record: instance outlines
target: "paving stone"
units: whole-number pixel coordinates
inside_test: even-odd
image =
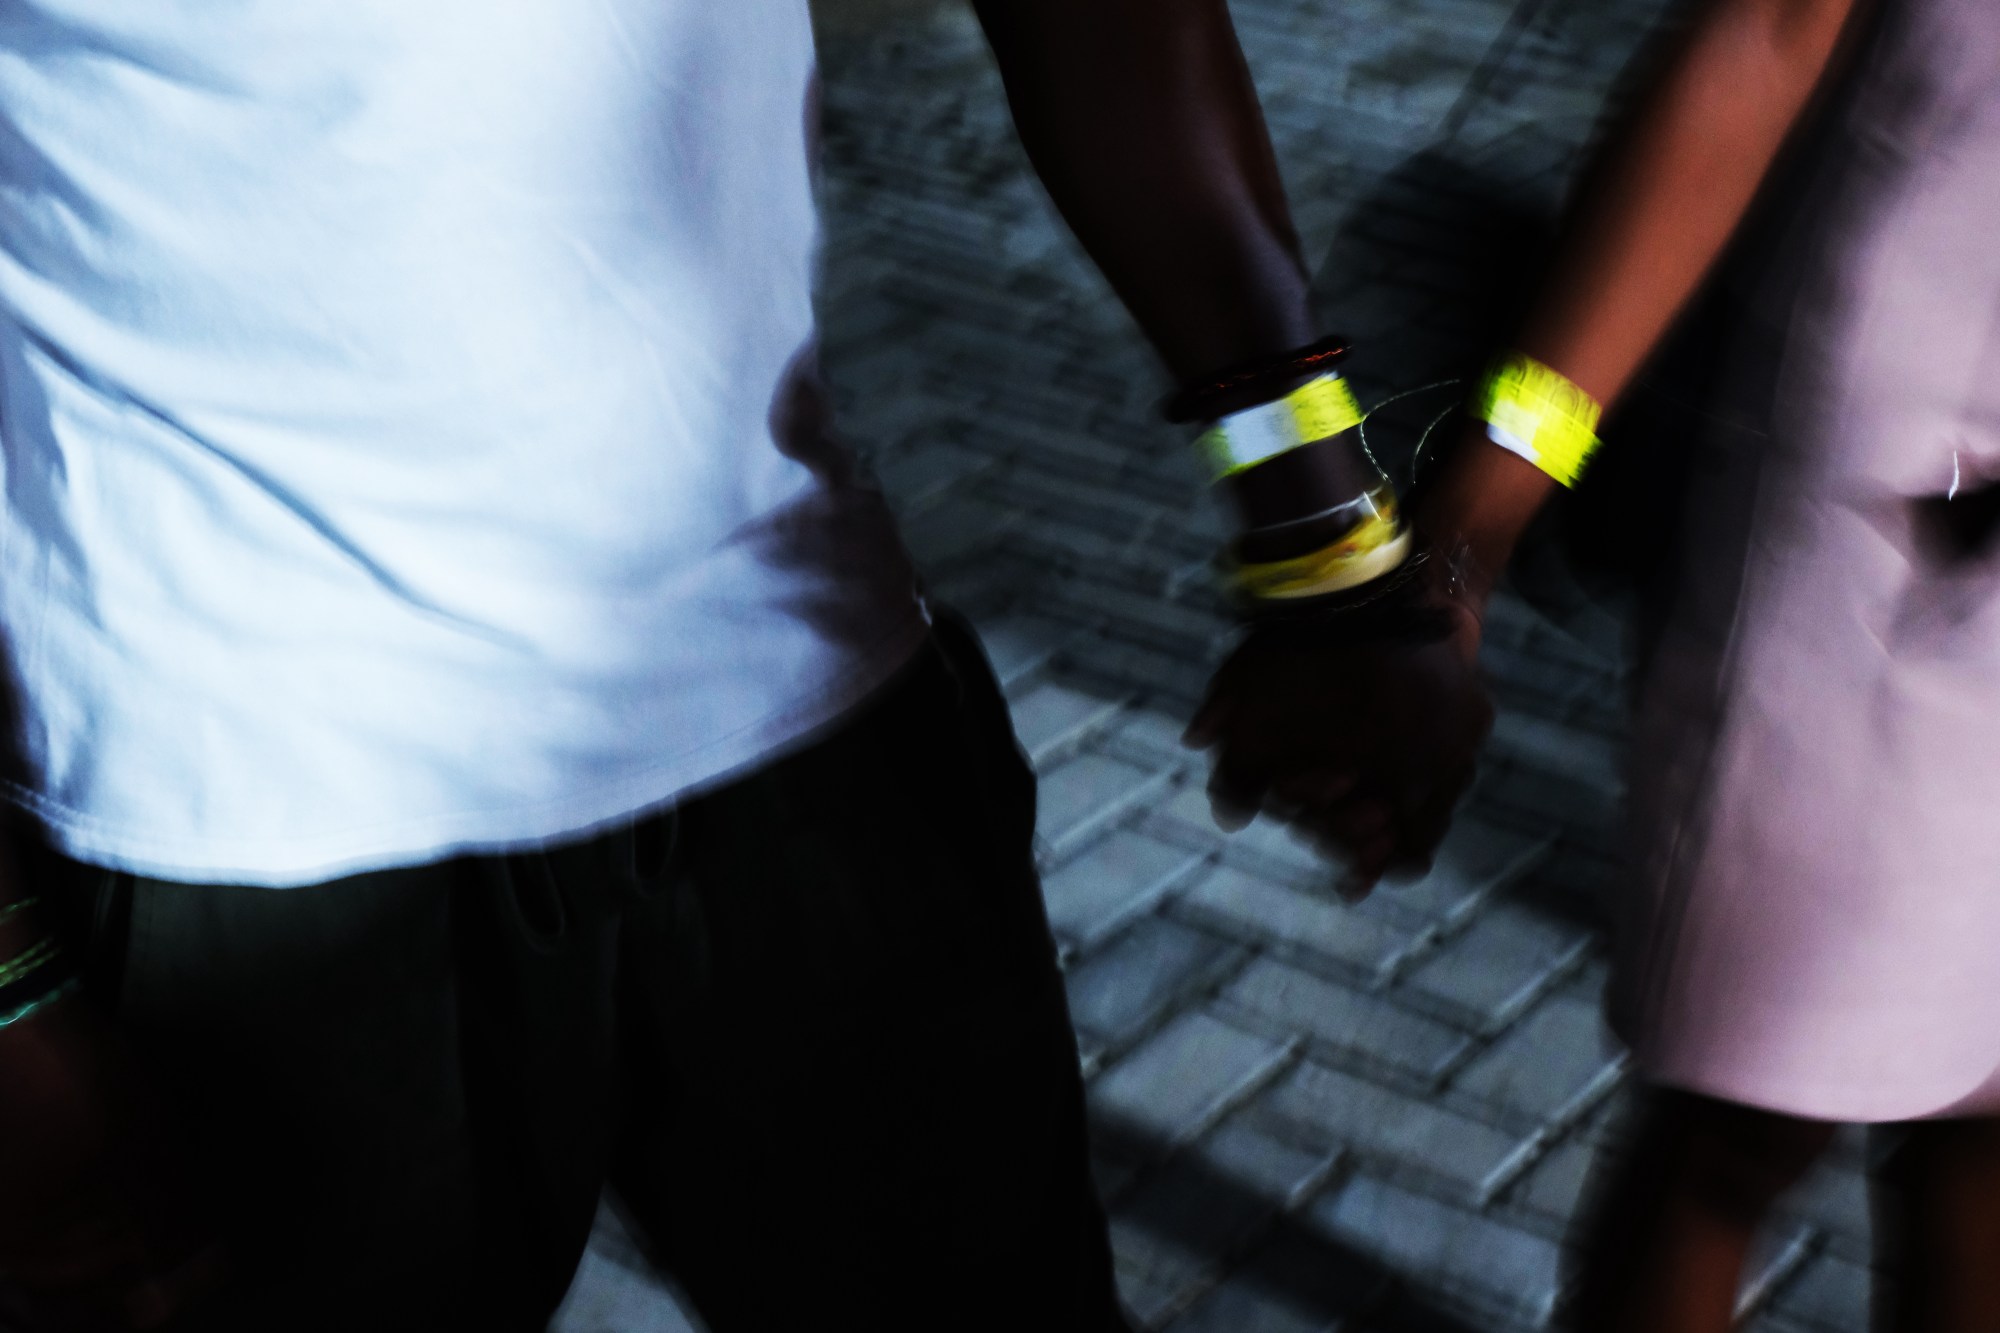
[[[1081,947],[1087,947],[1137,912],[1148,909],[1162,892],[1187,880],[1204,862],[1203,856],[1124,829],[1115,829],[1043,877],[1044,893],[1052,928]]]
[[[1379,1170],[1433,1178],[1470,1196],[1514,1147],[1514,1136],[1490,1125],[1358,1077],[1308,1062],[1289,1072],[1256,1100],[1249,1114],[1253,1123],[1267,1123],[1286,1140],[1331,1148],[1346,1145]]]
[[[1197,1129],[1202,1119],[1240,1087],[1259,1076],[1283,1056],[1283,1044],[1233,1028],[1199,1011],[1185,1013],[1099,1076],[1089,1087],[1093,1109],[1156,1136],[1163,1145]]]
[[[1532,770],[1552,786],[1566,792],[1565,801],[1589,800],[1582,808],[1608,820],[1625,788],[1616,749],[1602,736],[1582,727],[1567,726],[1516,710],[1504,710],[1497,716],[1487,752],[1495,761],[1506,762]]]
[[[941,499],[949,490],[972,481],[994,466],[994,458],[941,441],[934,441],[921,448],[908,450],[894,461],[878,464],[876,471],[882,485],[903,498],[903,512],[906,516]]]
[[[1224,865],[1198,879],[1177,899],[1176,910],[1198,921],[1212,922],[1246,937],[1273,940],[1365,974],[1376,974],[1411,944],[1416,931],[1384,920],[1379,915],[1326,898],[1319,898]]]
[[[987,553],[1007,534],[1027,517],[1018,509],[968,491],[955,491],[902,525],[902,536],[913,555],[926,564],[944,565]]]
[[[1102,748],[1121,757],[1134,756],[1156,763],[1194,763],[1198,755],[1181,744],[1181,737],[1190,719],[1184,715],[1148,708],[1134,708],[1121,716],[1107,732],[1101,744]]]
[[[1263,1333],[1266,1318],[1274,1329],[1288,1330],[1302,1325],[1319,1333],[1344,1333],[1357,1327],[1350,1318],[1380,1306],[1392,1288],[1393,1276],[1382,1264],[1345,1246],[1297,1220],[1273,1227],[1227,1279],[1188,1310],[1183,1322],[1171,1326],[1179,1333],[1208,1333],[1209,1329],[1234,1333]]]
[[[1173,823],[1206,836],[1221,836],[1221,831],[1214,821],[1206,789],[1206,771],[1204,767],[1198,780],[1187,781],[1168,794],[1149,814],[1152,821]]]
[[[1275,1292],[1248,1278],[1234,1277],[1207,1294],[1184,1315],[1167,1326],[1175,1333],[1279,1333],[1330,1333],[1334,1326],[1323,1313],[1294,1305],[1283,1293]]]
[[[1403,985],[1459,1011],[1473,1024],[1508,1016],[1559,971],[1573,964],[1581,950],[1589,946],[1593,937],[1584,928],[1521,904],[1503,902],[1487,906],[1463,931],[1404,976]]]
[[[1226,986],[1220,998],[1225,1005],[1246,1010],[1285,1030],[1308,1037],[1317,1051],[1328,1047],[1350,1056],[1403,1071],[1420,1079],[1434,1078],[1470,1046],[1467,1034],[1397,1006],[1381,996],[1355,990],[1267,958],[1257,960]]]
[[[1121,1047],[1137,1038],[1171,1003],[1229,969],[1243,953],[1241,946],[1161,918],[1145,918],[1079,966],[1071,967],[1066,977],[1071,1017],[1081,1033],[1111,1048]]]
[[[1440,846],[1431,871],[1416,880],[1390,881],[1376,891],[1398,906],[1440,920],[1452,920],[1478,898],[1518,880],[1545,857],[1548,840],[1497,827],[1470,814],[1461,814]]]
[[[1038,768],[1045,766],[1053,755],[1076,744],[1113,720],[1128,701],[1121,698],[1108,699],[1053,681],[1043,681],[1009,703],[1017,738]]]
[[[1424,1288],[1469,1292],[1490,1305],[1518,1310],[1536,1319],[1552,1307],[1559,1278],[1560,1248],[1551,1240],[1365,1174],[1349,1180],[1342,1189],[1316,1202],[1306,1213],[1311,1222],[1341,1243],[1380,1260],[1405,1279]]]
[[[1810,1326],[1766,1309],[1754,1315],[1744,1327],[1741,1333],[1826,1333],[1827,1326]],[[1857,1319],[1835,1327],[1842,1329],[1862,1329],[1866,1324]]]
[[[1243,859],[1252,858],[1291,870],[1307,878],[1330,884],[1340,876],[1343,866],[1300,840],[1288,827],[1273,819],[1261,817],[1250,825],[1228,836],[1227,851],[1233,857]]]
[[[1803,1267],[1776,1295],[1770,1307],[1774,1314],[1815,1328],[1844,1329],[1865,1327],[1872,1282],[1871,1273],[1865,1265],[1823,1254],[1810,1258]]]
[[[1166,775],[1100,755],[1086,753],[1069,758],[1040,777],[1037,833],[1051,858],[1055,858],[1163,786]]]
[[[1284,824],[1262,816],[1247,827],[1223,835],[1223,854],[1234,864],[1284,880],[1332,886],[1342,875],[1342,866],[1300,840]],[[1219,833],[1206,791],[1207,767],[1205,761],[1199,770],[1199,780],[1187,782],[1155,810],[1155,816],[1210,835]]]
[[[1818,1255],[1823,1247],[1823,1237],[1809,1227],[1781,1218],[1769,1219],[1754,1240],[1744,1265],[1744,1276],[1738,1296],[1738,1317],[1754,1314],[1772,1305],[1775,1296],[1790,1287]]]
[[[551,1321],[547,1333],[698,1333],[698,1327],[672,1284],[649,1268],[636,1242],[609,1207],[600,1205],[594,1230],[567,1297]]]
[[[1168,1163],[1120,1201],[1113,1227],[1115,1244],[1123,1262],[1151,1281],[1181,1292],[1195,1282],[1220,1280],[1222,1260],[1254,1235],[1278,1212],[1278,1204],[1254,1192],[1230,1188],[1229,1182],[1210,1173],[1198,1159],[1181,1156]]]
[[[1115,1271],[1120,1298],[1139,1328],[1146,1329],[1157,1327],[1178,1308],[1179,1291],[1172,1282],[1152,1279],[1141,1269],[1153,1259],[1150,1251],[1131,1258],[1117,1248],[1120,1236],[1113,1234]]]
[[[1828,1234],[1831,1242],[1849,1258],[1866,1258],[1872,1231],[1867,1172],[1855,1163],[1831,1158],[1818,1165],[1777,1207],[1783,1215],[1803,1221]]]
[[[1339,1151],[1315,1151],[1284,1141],[1258,1127],[1240,1113],[1223,1122],[1201,1139],[1195,1149],[1212,1170],[1274,1203],[1283,1204],[1322,1182],[1338,1162]]]
[[[1534,1123],[1544,1122],[1604,1074],[1619,1059],[1604,1034],[1600,1006],[1593,1000],[1558,994],[1543,1000],[1532,1011],[1465,1067],[1453,1081],[1453,1090],[1483,1099]]]
[[[1515,1187],[1513,1197],[1523,1207],[1555,1220],[1566,1220],[1573,1217],[1591,1185],[1592,1172],[1602,1150],[1592,1143],[1571,1140],[1558,1144],[1543,1156],[1521,1183]]]

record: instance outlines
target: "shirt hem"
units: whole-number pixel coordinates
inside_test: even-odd
[[[10,783],[0,795],[36,820],[58,852],[83,863],[165,881],[284,889],[302,887],[374,871],[430,864],[464,855],[493,855],[535,849],[588,836],[725,783],[801,745],[840,721],[898,673],[916,655],[930,632],[927,608],[918,604],[910,621],[820,694],[666,765],[560,801],[448,815],[315,837],[172,843],[130,832],[91,827],[87,816]]]

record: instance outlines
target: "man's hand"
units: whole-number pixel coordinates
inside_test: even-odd
[[[221,1281],[221,1252],[189,1206],[196,1190],[178,1160],[168,1119],[101,1022],[71,998],[0,1032],[0,1298],[24,1302],[24,1308],[0,1308],[0,1325],[12,1333],[18,1320],[30,1333],[79,1333],[167,1327]]]
[[[1209,791],[1218,824],[1239,828],[1261,812],[1282,819],[1323,849],[1350,861],[1350,884],[1359,896],[1387,871],[1425,868],[1449,824],[1452,808],[1471,780],[1477,751],[1491,725],[1494,710],[1477,672],[1478,621],[1470,606],[1449,600],[1438,607],[1434,632],[1316,640],[1254,629],[1218,671],[1187,735],[1187,744],[1215,750]]]

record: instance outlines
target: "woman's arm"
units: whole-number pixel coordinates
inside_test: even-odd
[[[1518,337],[1515,349],[1552,367],[1606,406],[1616,400],[1723,250],[1830,65],[1861,0],[1713,0],[1695,21],[1621,137],[1606,150],[1572,217],[1566,241]],[[1482,430],[1451,457],[1418,505],[1417,523],[1440,542],[1467,550],[1473,567],[1495,576],[1555,483],[1521,457],[1486,441]]]

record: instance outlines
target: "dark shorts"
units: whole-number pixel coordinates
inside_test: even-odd
[[[284,891],[158,882],[38,854],[38,878],[88,959],[90,987],[189,1114],[189,1139],[227,1217],[241,1278],[202,1329],[540,1329],[563,1295],[592,1226],[601,1187],[716,1332],[840,1328],[1120,1329],[1102,1215],[1089,1179],[1076,1051],[1031,857],[1035,793],[994,678],[969,630],[946,619],[915,663],[833,733],[724,787],[612,833],[541,852],[455,860]]]

